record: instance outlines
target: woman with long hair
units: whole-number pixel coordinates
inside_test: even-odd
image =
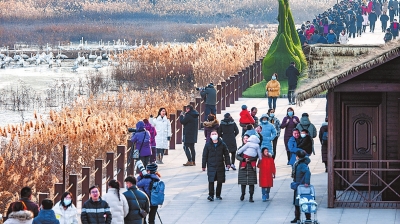
[[[156,162],[160,164],[163,164],[163,158],[165,151],[169,149],[169,141],[172,135],[171,129],[171,125],[170,121],[167,117],[167,112],[166,108],[160,108],[158,112],[157,118],[153,118],[152,115],[149,120],[151,124],[155,127],[157,135],[155,137],[156,148],[157,154]]]
[[[117,224],[124,223],[124,216],[125,218],[129,211],[129,206],[127,201],[120,191],[120,185],[119,181],[113,179],[109,181],[108,186],[109,187],[107,193],[103,196],[103,200],[104,200],[109,204],[112,217],[111,223],[113,224]]]
[[[26,206],[23,201],[17,201],[12,204],[12,211],[8,216],[7,220],[3,223],[6,224],[31,224],[34,216],[32,212],[28,210],[24,210],[26,209]]]
[[[60,224],[78,224],[77,214],[77,210],[73,203],[73,194],[67,191],[62,194],[61,199],[53,208],[53,210],[57,219],[59,220]]]

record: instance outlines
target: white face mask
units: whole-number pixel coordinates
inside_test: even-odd
[[[217,140],[218,139],[218,135],[212,135],[211,138],[213,141]]]
[[[64,205],[67,206],[71,204],[72,200],[68,199],[64,199],[63,202],[64,200]]]
[[[301,136],[303,139],[306,135],[307,134],[301,134]]]

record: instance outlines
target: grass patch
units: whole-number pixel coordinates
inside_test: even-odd
[[[264,79],[262,82],[255,84],[250,87],[244,91],[242,97],[245,98],[264,98],[265,96],[265,88],[267,83]],[[281,90],[280,92],[282,97],[282,94],[287,94],[288,88],[287,80],[282,80],[280,83]]]

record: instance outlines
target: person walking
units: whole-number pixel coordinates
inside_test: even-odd
[[[21,189],[20,194],[21,198],[17,201],[20,202],[22,202],[24,204],[25,210],[28,210],[32,212],[33,213],[33,217],[35,217],[37,216],[39,212],[39,205],[31,201],[32,199],[32,190],[30,187],[26,186]],[[14,202],[10,204],[7,210],[6,215],[3,220],[6,221],[10,213],[13,212],[13,204],[16,202]]]
[[[290,62],[290,64],[288,68],[286,70],[286,76],[288,79],[288,95],[289,105],[295,105],[295,101],[294,92],[297,86],[297,80],[299,75],[300,77],[300,74],[298,70],[295,66],[295,62]]]
[[[296,153],[296,157],[297,161],[295,163],[292,168],[292,175],[293,181],[302,184],[307,187],[310,185],[311,172],[310,171],[308,165],[310,163],[310,159],[306,156],[306,152],[303,150],[298,150]],[[293,195],[293,203],[295,206],[295,218],[290,222],[292,223],[296,223],[301,220],[300,219],[300,209],[299,200],[297,197],[297,189],[295,189]],[[305,213],[306,219],[306,221],[311,221],[311,214],[309,213]]]
[[[151,155],[149,161],[149,163],[153,163],[156,162],[156,145],[155,138],[157,134],[156,130],[149,121],[148,119],[143,119],[144,125],[145,130],[146,130],[149,132],[150,136],[150,141]]]
[[[199,93],[204,100],[205,98],[205,104],[204,121],[206,121],[210,113],[215,114],[216,114],[216,108],[217,96],[217,92],[215,88],[214,87],[213,83],[211,83]]]
[[[203,122],[204,132],[206,143],[211,141],[210,137],[211,131],[216,130],[218,130],[219,126],[220,126],[218,120],[217,120],[215,115],[213,114],[209,114],[207,120],[208,121]]]
[[[171,138],[172,134],[171,129],[171,125],[170,121],[167,117],[167,111],[164,107],[159,109],[156,119],[151,116],[150,117],[150,123],[155,127],[157,134],[155,137],[157,155],[156,159],[156,163],[163,164],[163,157],[165,153],[165,151],[169,149],[169,142]]]
[[[393,39],[397,39],[395,38],[399,35],[399,31],[400,27],[398,21],[397,23],[397,19],[394,19],[390,26],[391,32],[393,36]]]
[[[275,110],[270,108],[268,111],[267,115],[269,116],[269,122],[275,127],[276,131],[276,136],[272,141],[272,150],[273,148],[272,158],[274,159],[276,158],[276,154],[277,142],[279,138],[281,130],[280,124],[281,126],[280,120],[276,117],[275,116]]]
[[[43,199],[41,203],[41,209],[39,212],[38,216],[33,219],[32,224],[60,224],[59,220],[57,219],[53,210],[52,209],[53,205],[53,201],[51,199],[45,198],[47,199]]]
[[[215,192],[216,198],[218,200],[222,200],[221,193],[222,189],[222,185],[225,181],[225,167],[230,168],[231,161],[230,160],[228,148],[224,142],[219,138],[217,130],[213,130],[210,135],[211,142],[207,142],[203,149],[202,160],[202,171],[207,171],[208,180],[209,184],[209,194],[207,198],[210,201],[214,201],[214,182],[217,181],[217,184]]]
[[[298,123],[296,127],[300,132],[305,129],[308,130],[310,136],[312,141],[312,150],[313,154],[315,154],[314,147],[314,138],[317,137],[317,131],[314,124],[312,124],[309,118],[309,114],[307,113],[303,113],[301,118],[300,119],[300,123]],[[310,156],[311,154],[310,152],[306,152],[309,153]]]
[[[363,28],[362,30],[365,34],[366,30],[367,25],[369,25],[369,24],[367,12],[364,12],[363,16],[362,14],[363,20],[363,24],[362,22]]]
[[[350,19],[348,27],[349,27],[348,30],[349,34],[349,38],[351,38],[352,35],[354,39],[355,38],[357,30],[356,21],[356,17],[355,15],[351,15],[351,19]]]
[[[183,126],[183,139],[184,145],[183,147],[188,161],[182,166],[195,166],[196,151],[195,150],[195,143],[197,143],[198,131],[198,125],[199,113],[195,110],[194,110],[192,105],[187,105],[185,109],[186,113],[182,112],[179,118],[180,122]]]
[[[271,78],[271,80],[267,83],[266,88],[268,100],[269,109],[270,108],[276,109],[276,103],[277,99],[280,95],[280,84],[278,80],[278,74],[276,73],[274,73]]]
[[[251,162],[253,161],[257,161],[258,157],[251,158],[247,158],[243,157],[243,154],[237,154],[236,152],[236,159],[240,161],[241,162],[247,162],[247,165],[245,169],[239,169],[238,176],[238,184],[241,185],[241,193],[240,200],[243,201],[245,197],[246,186],[249,185],[249,195],[250,193],[249,202],[254,202],[253,196],[254,194],[254,185],[257,184],[257,175],[256,170],[252,168]],[[245,134],[242,139],[243,144],[239,149],[248,142],[247,141],[250,136]]]
[[[160,179],[161,175],[157,172],[158,166],[157,164],[149,164],[146,168],[147,174],[145,175],[140,174],[140,175],[137,179],[137,186],[141,191],[145,192],[151,203],[151,193],[152,183],[157,182],[158,182],[162,179]],[[158,205],[152,205],[150,202],[150,211],[148,217],[148,223],[150,224],[154,224],[155,222],[155,217],[158,209]]]
[[[293,130],[297,125],[300,121],[298,117],[294,115],[294,111],[292,107],[289,107],[287,110],[287,114],[283,119],[280,127],[282,128],[280,129],[285,129],[284,137],[284,141],[287,154],[288,166],[289,164],[291,154],[289,150],[288,145],[289,140],[292,136],[293,132]]]
[[[81,220],[82,224],[111,224],[112,216],[110,209],[109,204],[100,197],[100,191],[98,187],[97,186],[93,186],[89,188],[89,194],[90,198],[85,202],[83,203],[81,211]]]
[[[74,204],[73,203],[73,196],[71,192],[66,191],[62,194],[61,199],[58,203],[57,202],[53,208],[52,208],[54,212],[57,219],[59,220],[60,224],[78,224],[77,214],[77,210]]]
[[[4,220],[4,224],[31,224],[33,220],[33,212],[29,210],[25,210],[26,206],[24,202],[22,201],[17,201],[15,202],[14,202],[10,205],[11,209],[10,213],[8,215],[7,213],[7,218],[5,222]]]
[[[231,160],[230,164],[232,165],[229,167],[233,169],[231,170],[236,170],[235,163],[235,156],[237,149],[236,137],[239,133],[239,130],[236,124],[229,113],[225,113],[223,121],[222,119],[218,130],[218,134],[225,144],[227,145]],[[226,167],[226,171],[230,171],[228,167]]]
[[[357,31],[356,29],[357,37],[361,37],[363,24],[363,17],[361,13],[358,13],[356,19]]]
[[[328,151],[327,153],[328,143],[327,139],[328,127],[328,118],[325,118],[325,122],[323,122],[319,131],[319,137],[321,145],[321,157],[322,161],[325,165],[325,172],[327,172],[327,165],[328,165],[327,161],[327,157]]]
[[[368,14],[368,18],[370,25],[370,32],[374,33],[375,25],[375,24],[377,20],[377,16],[374,10],[373,9],[369,15]]]
[[[123,194],[125,196],[129,206],[129,211],[127,215],[124,219],[124,223],[135,224],[143,224],[146,218],[141,216],[141,210],[143,210],[148,214],[150,211],[150,204],[149,199],[145,193],[138,189],[136,185],[137,181],[135,177],[131,176],[127,176],[124,181],[127,189]]]
[[[107,193],[103,196],[103,200],[107,201],[109,205],[111,210],[110,211],[112,215],[113,218],[111,222],[113,224],[119,224],[124,222],[124,219],[127,215],[129,211],[129,206],[127,201],[125,197],[120,191],[120,186],[121,188],[119,181],[113,179],[108,182],[108,187]]]
[[[268,114],[263,114],[260,119],[260,125],[262,128],[261,133],[262,137],[261,148],[266,148],[268,149],[270,154],[273,155],[272,139],[273,140],[274,140],[276,136],[276,131],[275,126],[270,123]]]
[[[250,109],[250,114],[251,116],[254,120],[253,128],[254,127],[255,129],[258,125],[258,117],[256,116],[258,111],[259,110],[255,107],[253,107]]]
[[[259,168],[259,186],[261,187],[262,197],[262,201],[264,202],[268,200],[269,198],[270,190],[272,186],[273,188],[273,180],[275,177],[276,173],[276,169],[275,165],[274,160],[269,152],[268,148],[262,148],[262,160],[259,160],[257,167]]]
[[[387,26],[389,19],[388,14],[387,16],[386,11],[384,11],[382,15],[380,17],[381,24],[382,30],[382,32],[385,32],[387,28]]]
[[[145,128],[145,124],[143,121],[139,121],[136,125],[136,131],[133,135],[131,139],[131,141],[135,147],[135,149],[139,150],[139,158],[143,163],[144,167],[145,165],[146,167],[150,160],[150,157],[152,153],[150,145],[150,138],[151,138],[150,134]]]

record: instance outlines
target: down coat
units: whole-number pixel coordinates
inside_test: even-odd
[[[262,140],[261,149],[266,148],[267,148],[269,153],[273,154],[272,140],[274,140],[277,135],[277,132],[275,126],[268,121],[269,119],[268,115],[267,114],[263,114],[260,119],[260,125],[262,128],[262,130],[260,134],[263,136]],[[268,120],[264,121],[263,122],[263,118],[268,118]]]
[[[170,120],[165,116],[163,118],[160,114],[158,117],[149,119],[150,123],[155,127],[157,135],[155,136],[156,148],[163,149],[169,149],[169,144],[168,137],[172,137],[171,126]]]
[[[140,150],[140,156],[143,157],[152,155],[152,153],[150,145],[150,133],[146,130],[144,128],[144,123],[143,121],[139,121],[136,125],[136,133],[134,133],[131,140],[134,145],[135,145],[135,149]]]
[[[280,85],[279,81],[275,80],[271,80],[267,83],[266,87],[266,91],[268,91],[268,97],[279,97],[280,93]]]
[[[322,139],[323,137],[323,133],[328,131],[328,122],[324,122],[321,127],[320,130],[319,134],[319,138],[321,143],[321,150],[322,162],[325,163],[327,162],[327,141],[323,141]]]
[[[21,210],[23,211],[12,212],[8,215],[8,219],[3,223],[5,224],[31,224],[33,220],[33,214],[31,211],[27,210]]]
[[[293,130],[300,121],[298,117],[293,115],[292,117],[288,116],[284,117],[283,119],[280,127],[285,129],[284,136],[284,141],[286,148],[287,151],[289,151],[288,144],[287,146],[290,137],[292,137],[293,133],[292,134]],[[289,120],[288,124],[287,121],[287,120]]]
[[[310,122],[309,117],[305,116],[302,116],[300,120],[300,124],[299,122],[296,127],[301,133],[301,130],[306,129],[309,131],[309,136],[311,137],[312,143],[312,151],[315,155],[314,146],[314,140],[313,140],[317,135],[317,131],[315,125]]]
[[[158,175],[152,173],[152,174],[147,175],[143,176],[141,175],[137,177],[137,187],[142,191],[146,193],[150,200],[151,197],[150,184],[152,180],[155,182],[161,181]]]
[[[41,211],[40,209],[38,216],[33,219],[32,224],[60,224],[59,220],[57,219],[53,210],[51,209],[42,209]]]
[[[222,138],[224,143],[227,145],[229,152],[236,152],[237,148],[236,137],[239,133],[239,130],[235,122],[230,118],[222,120],[218,130],[218,135]]]
[[[309,156],[308,158],[307,156],[305,157],[300,159],[296,161],[292,168],[292,177],[294,182],[300,182],[300,184],[306,184],[310,185],[311,173],[309,169],[308,165],[310,162]],[[293,204],[297,206],[299,206],[299,200],[297,197],[297,190],[295,190],[294,193]],[[304,180],[303,178],[304,176]]]
[[[209,142],[204,146],[202,158],[202,168],[207,168],[208,182],[212,182],[216,181],[221,183],[225,183],[225,166],[231,164],[230,160],[228,148],[224,142],[219,138],[215,146],[214,142]]]
[[[183,142],[186,143],[197,143],[198,133],[198,125],[199,113],[195,110],[193,109],[183,115],[179,115],[181,116],[179,118],[181,123],[184,127],[183,128]]]
[[[217,119],[216,119],[212,121],[207,121],[203,122],[204,129],[204,133],[206,140],[206,142],[210,142],[211,141],[210,136],[212,131],[214,130],[218,130],[219,128],[219,123]]]
[[[101,198],[99,198],[99,201],[94,201],[90,198],[82,205],[81,216],[81,220],[82,224],[111,224],[112,216],[108,203]]]
[[[272,157],[268,157],[263,154],[263,159],[259,161],[258,166],[257,166],[259,169],[259,186],[263,188],[272,187],[273,187],[273,179],[276,173],[276,170],[274,160]]]
[[[129,210],[129,206],[127,201],[124,195],[123,194],[118,192],[117,189],[113,188],[109,188],[107,193],[103,196],[103,200],[107,201],[108,205],[109,203],[111,213],[113,218],[111,223],[114,224],[120,224],[124,222],[124,217],[128,214]],[[118,196],[119,193],[119,198]]]
[[[238,175],[238,184],[241,185],[253,185],[257,184],[257,174],[256,172],[251,165],[251,163],[247,163],[246,168],[244,169],[237,169],[239,170]],[[241,162],[245,161],[245,158],[243,158],[242,154],[236,154],[236,159],[240,161]],[[251,160],[255,161],[259,158],[256,157],[249,158],[249,160]],[[240,149],[242,146],[238,148]]]
[[[60,224],[78,224],[77,215],[77,211],[76,207],[72,204],[66,209],[65,210],[61,204],[61,201],[57,203],[56,204],[53,208],[53,210],[55,214],[57,219],[59,220]]]
[[[130,187],[127,191],[123,193],[129,205],[129,211],[128,215],[124,218],[124,223],[135,224],[143,224],[144,220],[140,214],[140,208],[144,209],[148,214],[150,210],[150,208],[149,199],[146,194],[138,189],[136,185]],[[137,202],[138,200],[139,204]]]

